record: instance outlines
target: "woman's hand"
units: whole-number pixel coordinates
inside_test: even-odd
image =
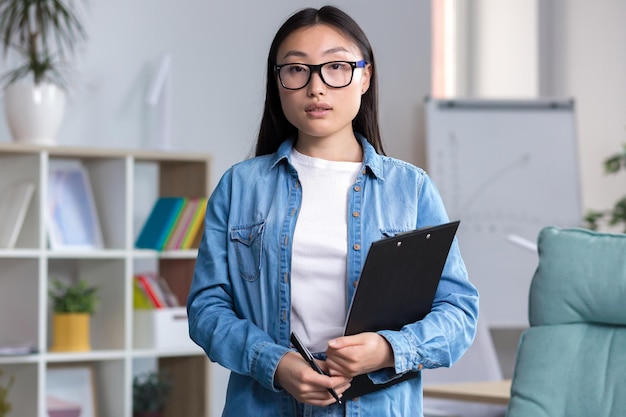
[[[394,366],[394,360],[393,351],[390,345],[385,338],[376,333],[371,332],[367,332],[356,335],[340,337],[329,341],[326,353],[327,357],[326,364],[329,370],[330,376],[341,375],[347,377],[352,377],[381,369]]]
[[[322,375],[313,370],[309,365],[298,353],[289,351],[281,360],[278,365],[275,376],[276,382],[299,402],[311,404],[317,406],[327,406],[333,404],[335,400],[327,389],[333,388],[341,398],[342,393],[349,388],[351,378],[344,377],[340,375],[334,376],[330,376]],[[316,361],[323,370],[327,370],[325,363],[322,361]]]

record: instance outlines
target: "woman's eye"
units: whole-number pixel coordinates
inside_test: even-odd
[[[331,70],[344,70],[347,65],[346,63],[340,62],[333,62],[335,63],[331,63],[329,66]]]
[[[307,70],[308,69],[304,66],[298,65],[293,65],[289,67],[289,72],[293,73],[297,73],[306,72]]]

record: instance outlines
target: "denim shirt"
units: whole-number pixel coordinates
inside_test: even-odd
[[[244,416],[267,417],[296,416],[296,401],[274,381],[274,377],[279,361],[290,349],[290,271],[293,235],[302,199],[302,192],[296,171],[290,163],[289,155],[295,141],[291,139],[282,143],[276,153],[257,157],[236,164],[224,174],[208,201],[203,235],[187,304],[190,336],[206,353],[210,359],[231,370],[223,416],[240,417]],[[370,244],[377,239],[418,228],[444,223],[449,220],[436,186],[423,170],[405,162],[378,154],[362,136],[358,135],[363,151],[363,167],[349,192],[348,208],[347,305],[351,300]],[[391,345],[395,360],[394,367],[373,372],[368,375],[375,383],[384,383],[409,371],[451,366],[473,342],[478,312],[478,292],[470,282],[455,238],[445,265],[432,310],[423,320],[404,326],[400,331],[379,331]],[[422,415],[422,387],[421,376],[346,402],[345,416],[368,417]]]

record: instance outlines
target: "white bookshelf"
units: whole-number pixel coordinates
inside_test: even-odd
[[[0,368],[5,372],[0,381],[4,385],[10,375],[15,375],[15,383],[8,397],[15,415],[46,417],[46,370],[56,366],[89,366],[93,371],[97,412],[98,417],[132,417],[132,376],[140,371],[156,367],[166,368],[173,378],[173,389],[165,416],[170,417],[205,417],[209,415],[208,392],[209,363],[200,348],[186,346],[179,349],[134,346],[132,279],[135,272],[158,269],[184,304],[196,257],[196,250],[162,252],[134,249],[134,242],[157,196],[207,197],[209,192],[210,156],[206,154],[65,147],[44,147],[5,143],[0,145],[0,195],[5,186],[19,180],[28,180],[36,183],[36,189],[14,249],[0,249],[0,346],[8,344],[33,344],[38,352],[32,354],[0,357]],[[61,160],[78,160],[86,167],[93,191],[105,248],[96,250],[51,250],[47,238],[46,211],[48,170],[52,161]],[[84,279],[99,287],[99,306],[91,321],[91,351],[78,353],[51,353],[51,314],[48,292],[50,281],[56,276],[71,276]]]

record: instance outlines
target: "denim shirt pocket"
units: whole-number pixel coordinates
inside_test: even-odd
[[[261,268],[261,262],[263,235],[265,220],[258,223],[231,227],[230,235],[231,241],[234,245],[241,277],[248,281],[253,281],[258,278]]]

